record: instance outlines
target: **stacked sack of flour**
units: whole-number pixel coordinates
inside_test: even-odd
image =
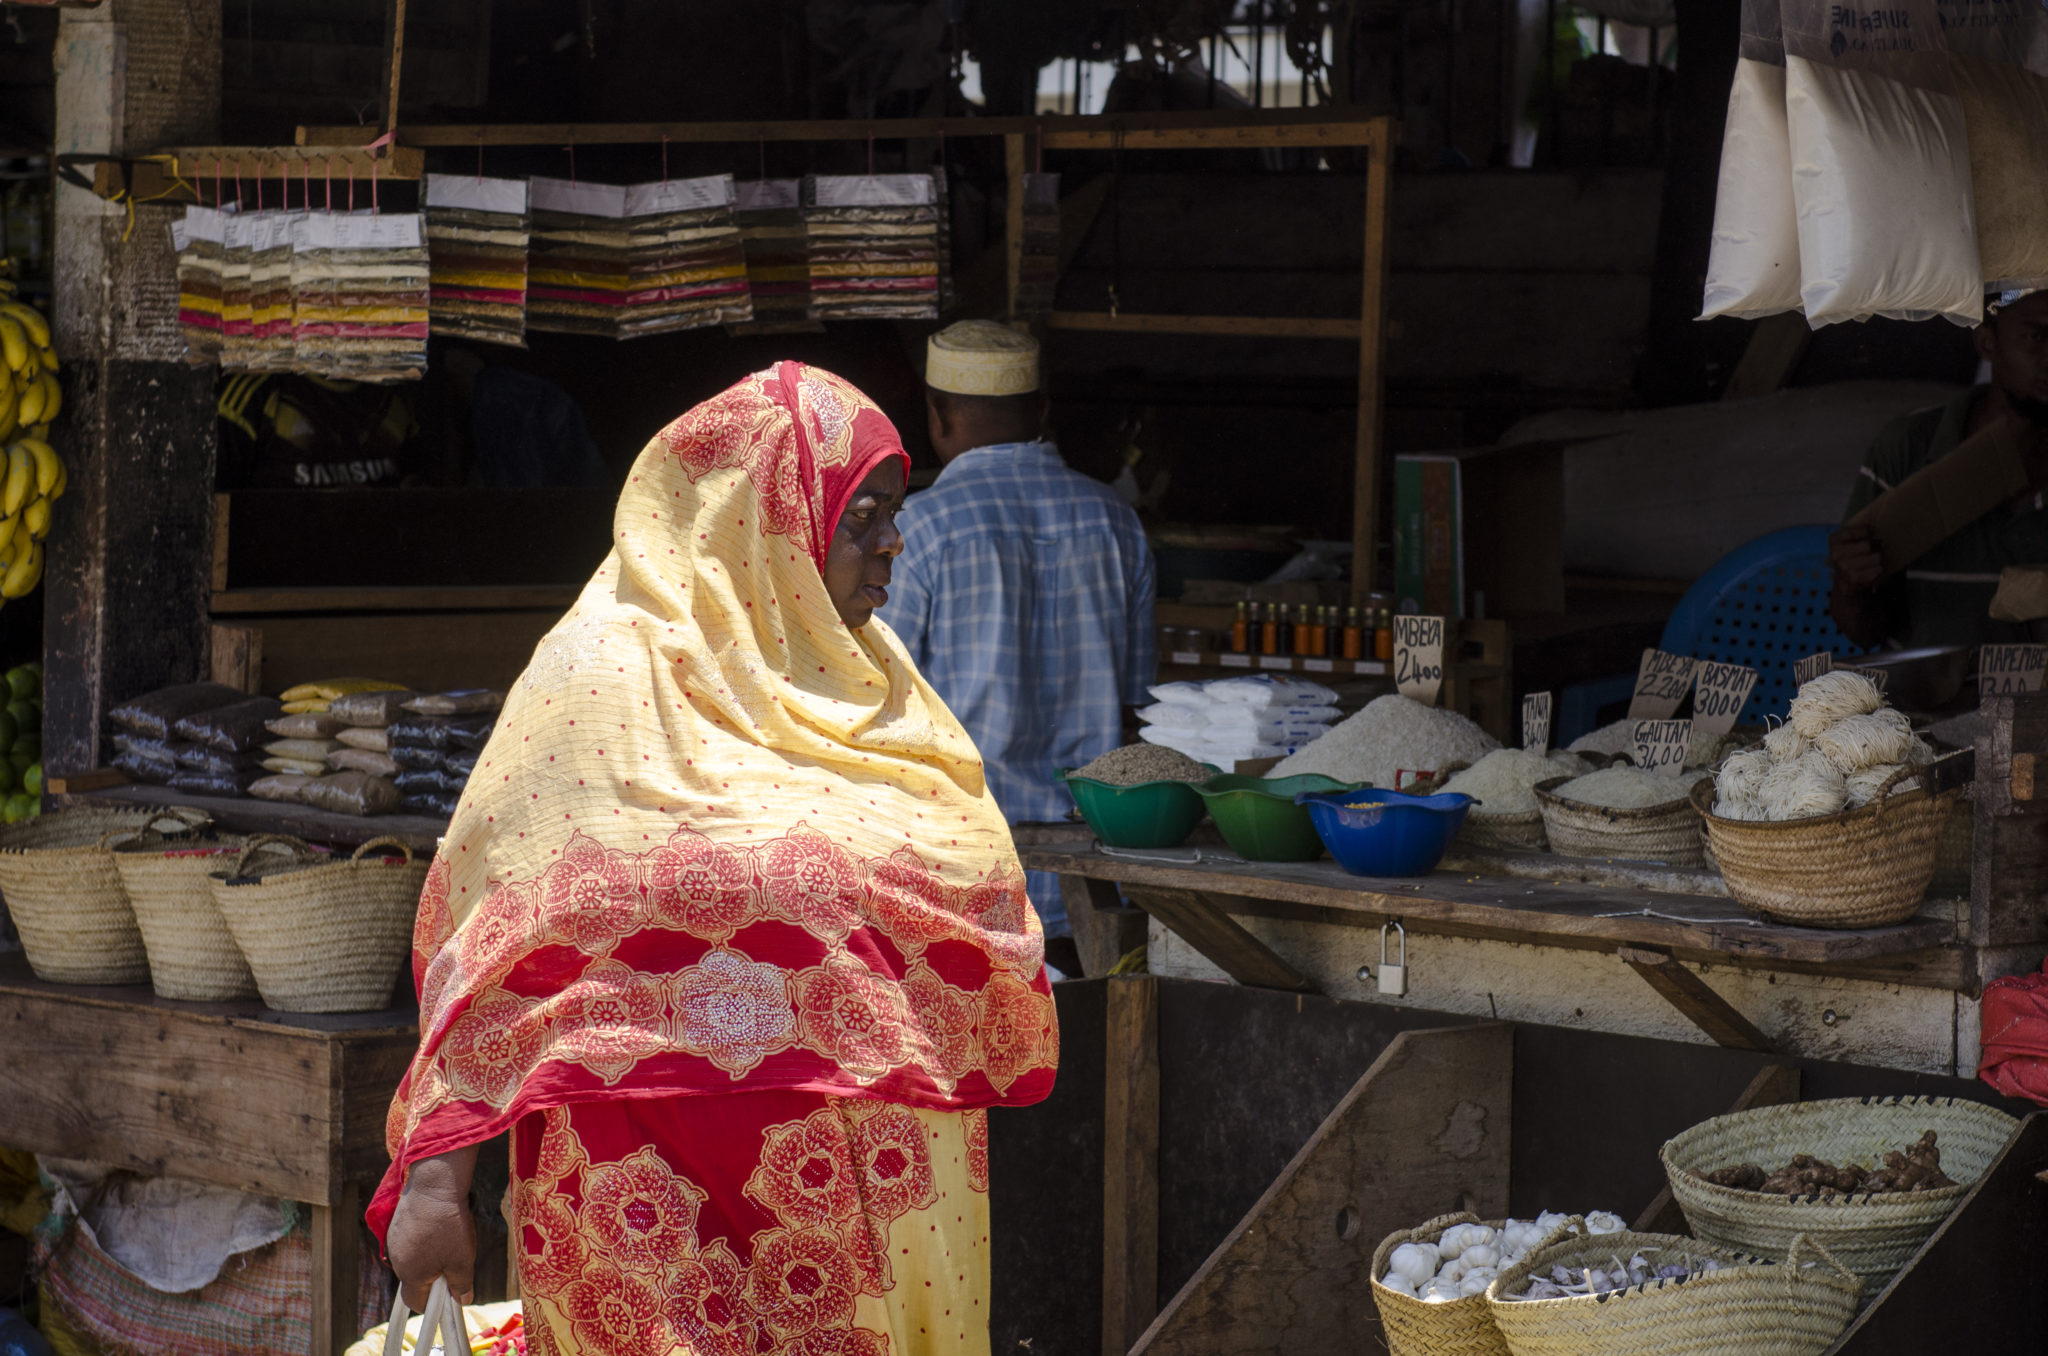
[[[1728,756],[1717,771],[1714,815],[1730,819],[1779,821],[1831,814],[1863,806],[1876,798],[1896,773],[1933,761],[1933,748],[1913,732],[1907,715],[1888,705],[1876,683],[1858,673],[1835,670],[1803,684],[1790,706],[1788,720],[1765,736],[1761,748]],[[1895,794],[1919,786],[1918,777],[1903,776],[1893,788]]]
[[[1335,690],[1310,681],[1265,675],[1250,675],[1205,682],[1175,682],[1150,687],[1155,703],[1140,710],[1143,739],[1229,771],[1237,761],[1286,756],[1320,738],[1339,715]]]

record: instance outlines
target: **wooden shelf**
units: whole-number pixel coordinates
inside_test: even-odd
[[[1159,660],[1162,666],[1201,667],[1233,672],[1295,672],[1313,675],[1345,677],[1386,677],[1390,671],[1389,662],[1376,660],[1352,660],[1337,658],[1316,658],[1288,655],[1241,654],[1229,651],[1160,651]]]
[[[215,616],[321,612],[491,611],[504,610],[567,610],[582,590],[575,585],[522,585],[518,586],[257,588],[223,590],[212,593],[211,610]]]
[[[198,796],[161,786],[132,784],[100,790],[68,793],[52,797],[60,807],[117,804],[191,806],[209,814],[218,828],[241,833],[277,833],[337,846],[352,847],[379,837],[395,837],[419,854],[431,855],[448,822],[434,817],[408,814],[361,817],[337,814],[308,807],[248,798]]]

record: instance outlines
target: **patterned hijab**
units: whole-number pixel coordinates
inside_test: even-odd
[[[847,629],[826,593],[820,567],[841,512],[872,467],[904,452],[888,418],[851,384],[818,369],[782,362],[689,411],[654,438],[639,456],[615,514],[614,548],[571,610],[538,646],[473,774],[421,897],[414,948],[422,1044],[391,1108],[386,1139],[394,1162],[369,1211],[381,1237],[411,1161],[492,1137],[529,1112],[587,1100],[802,1088],[949,1110],[1035,1102],[1051,1089],[1058,1040],[1038,929],[1005,820],[988,794],[977,750],[883,622]]]

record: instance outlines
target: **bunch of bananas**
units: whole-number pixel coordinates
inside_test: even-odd
[[[0,600],[23,597],[39,584],[43,567],[43,541],[50,529],[53,502],[63,495],[68,483],[67,469],[47,440],[50,426],[62,407],[62,395],[56,376],[58,365],[47,320],[33,308],[16,299],[14,283],[0,277],[0,357],[6,368],[0,375],[0,443],[5,445],[4,465],[0,465]]]

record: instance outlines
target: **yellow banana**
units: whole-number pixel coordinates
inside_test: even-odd
[[[21,520],[32,541],[40,542],[48,536],[51,523],[51,502],[45,497],[38,497],[25,506],[21,514]]]
[[[16,407],[10,405],[4,414],[0,416],[0,444],[12,438],[18,427],[18,421],[16,417]]]
[[[54,374],[59,370],[60,364],[53,347],[45,347],[38,350],[39,361],[44,371]]]
[[[48,496],[57,482],[61,467],[60,459],[52,447],[46,442],[36,438],[24,438],[20,440],[32,456],[35,468],[35,490],[39,496]]]
[[[0,378],[0,420],[5,420],[10,427],[17,421],[18,403],[19,397],[11,382]]]
[[[0,519],[0,560],[10,560],[18,542],[23,539],[19,530],[23,524],[23,515],[15,515]]]
[[[18,512],[27,501],[35,480],[34,459],[22,443],[17,441],[9,446],[7,453],[7,469],[4,485],[4,490],[0,490],[0,512],[10,516]]]
[[[33,589],[40,580],[43,556],[43,549],[40,543],[32,543],[27,549],[18,552],[16,558],[0,582],[0,598],[12,599],[22,597]]]
[[[41,421],[48,392],[39,378],[31,382],[20,397],[17,416],[19,422],[24,426],[34,424]]]
[[[60,457],[58,464],[58,477],[48,496],[52,500],[60,499],[68,487],[68,469]]]
[[[53,422],[62,408],[62,395],[61,388],[54,375],[46,371],[40,376],[39,384],[45,389],[45,399],[39,422],[47,424]]]
[[[30,350],[26,334],[20,323],[10,316],[0,314],[0,355],[4,355],[5,362],[9,370],[19,372],[29,362]]]
[[[31,342],[39,349],[48,349],[51,344],[51,332],[47,320],[32,307],[18,301],[11,300],[0,304],[0,313],[15,319],[23,328]]]

